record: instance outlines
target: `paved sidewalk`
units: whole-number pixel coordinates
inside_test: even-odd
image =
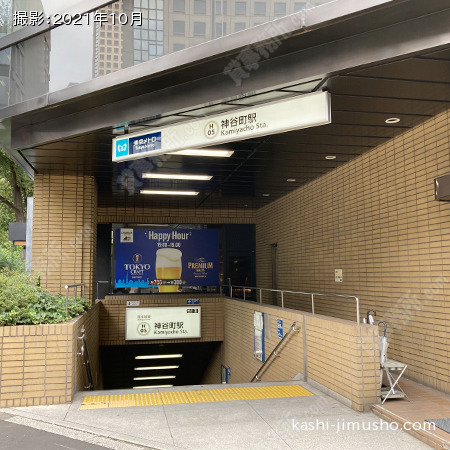
[[[383,421],[372,413],[358,413],[306,383],[301,382],[277,383],[262,383],[257,386],[268,386],[298,384],[310,391],[314,396],[267,399],[259,399],[147,406],[122,407],[80,410],[84,396],[129,393],[129,391],[78,392],[72,404],[14,408],[7,408],[0,411],[11,415],[7,422],[28,426],[113,449],[135,450],[144,448],[163,449],[262,449],[353,449],[357,448],[409,450],[428,449],[427,445],[400,430],[390,429],[388,423]],[[255,384],[190,386],[156,390],[160,392],[189,390],[224,389],[231,387],[255,386]],[[1,443],[0,448],[15,449],[11,446],[3,447]]]

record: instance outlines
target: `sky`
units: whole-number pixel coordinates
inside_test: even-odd
[[[66,87],[71,83],[79,83],[92,79],[93,49],[93,25],[72,25],[62,25],[51,32],[50,76],[50,91],[52,92]],[[64,4],[59,0],[42,0],[45,13],[47,16],[62,10],[61,5],[65,9],[80,2],[80,0],[64,0]]]

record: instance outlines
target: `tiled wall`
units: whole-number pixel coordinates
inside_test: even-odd
[[[268,328],[265,339],[265,354],[267,358],[280,340],[277,334],[277,319],[282,319],[284,334],[295,321],[297,331],[292,332],[280,349],[279,354],[259,377],[264,381],[284,381],[291,380],[299,374],[304,375],[339,394],[350,401],[354,409],[360,411],[370,410],[370,405],[379,401],[380,391],[379,381],[380,379],[377,329],[368,325],[359,325],[345,320],[302,313],[270,306],[236,300],[224,299],[224,340],[220,357],[217,353],[211,362],[204,382],[220,383],[220,363],[231,368],[231,383],[250,382],[263,363],[254,357],[254,311],[260,311],[266,315],[265,323]]]
[[[259,210],[257,214],[257,286],[270,287],[272,274],[271,261],[271,244],[277,243],[278,267],[278,287],[284,289],[357,295],[361,302],[361,318],[371,307],[377,311],[376,320],[387,322],[387,335],[390,342],[388,356],[408,364],[407,376],[450,393],[450,363],[448,350],[450,343],[450,203],[435,201],[434,196],[434,178],[450,172],[449,115],[447,111],[319,178],[303,187]],[[316,299],[316,313],[355,320],[355,304],[353,300]],[[285,300],[288,307],[310,309],[310,299],[289,296]],[[334,269],[343,269],[343,283],[335,282]]]
[[[202,379],[201,384],[220,384],[222,381],[222,375],[221,371],[222,367],[223,347],[223,341],[220,346],[217,347],[213,354],[206,370],[204,374]]]
[[[223,310],[222,299],[219,297],[207,296],[203,294],[167,294],[141,295],[140,294],[120,296],[121,295],[108,296],[103,300],[99,302],[101,307],[100,312],[100,345],[127,345],[156,343],[153,341],[125,341],[125,323],[126,303],[130,300],[140,300],[140,307],[187,306],[187,299],[195,298],[200,300],[201,312],[201,338],[179,339],[167,339],[155,341],[157,343],[165,343],[200,342],[223,341]]]
[[[36,174],[34,181],[34,200],[32,262],[32,268],[36,273],[40,274],[42,287],[53,293],[65,293],[64,286],[70,284],[85,283],[85,297],[92,298],[94,294],[96,238],[97,228],[97,201],[96,184],[93,177],[73,175],[50,175]]]
[[[170,209],[137,207],[125,207],[103,206],[99,201],[98,214],[98,223],[132,223],[138,224],[159,223],[206,224],[253,224],[255,220],[255,210],[246,208],[211,209],[205,208],[192,209],[180,207]]]
[[[90,312],[69,322],[60,324],[9,326],[0,327],[0,407],[25,406],[56,404],[70,402],[74,393],[86,385],[86,377],[81,358],[77,354],[80,350],[80,342],[78,338],[82,324],[86,326],[88,338],[88,347],[91,352],[92,366],[95,379],[98,369],[98,326],[98,306],[94,306]]]

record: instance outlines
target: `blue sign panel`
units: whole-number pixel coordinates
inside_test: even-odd
[[[137,154],[150,151],[159,150],[161,149],[161,132],[156,132],[148,134],[129,138],[129,148],[130,154]]]
[[[137,154],[161,149],[162,135],[161,131],[157,132],[141,135],[135,137],[125,138],[115,141],[115,154],[116,158],[123,157],[129,155]]]
[[[160,292],[178,292],[181,286],[215,286],[219,284],[218,230],[164,229],[140,229],[122,228],[117,230],[116,239],[116,263],[115,288],[122,288],[158,286]]]
[[[190,305],[199,305],[199,299],[187,299],[187,304]]]
[[[264,317],[264,313],[256,311],[254,313],[254,354],[255,358],[259,359],[260,361],[265,362],[265,346]]]
[[[277,319],[277,335],[279,338],[283,338],[283,320],[281,319]]]

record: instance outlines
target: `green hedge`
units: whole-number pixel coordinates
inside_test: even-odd
[[[56,295],[51,294],[40,287],[38,278],[21,271],[12,271],[8,269],[3,269],[0,273],[0,325],[14,325],[45,324],[63,322],[68,320],[86,311],[90,307],[86,299],[80,298],[69,298],[67,314],[65,308],[66,298],[60,294]]]

